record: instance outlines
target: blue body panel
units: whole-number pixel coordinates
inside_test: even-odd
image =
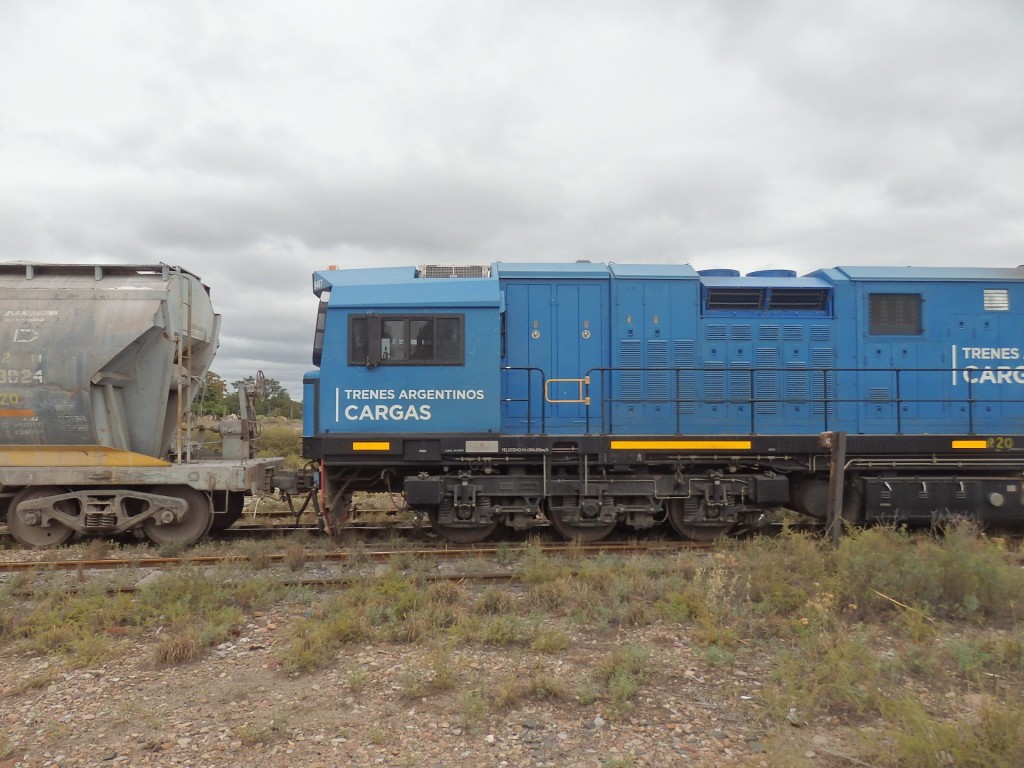
[[[832,429],[859,434],[1020,434],[1024,426],[1024,269],[836,267],[797,277],[776,269],[741,277],[728,270],[695,271],[687,265],[584,264],[493,264],[487,277],[427,280],[414,268],[347,270],[315,273],[314,291],[329,295],[320,372],[307,378],[304,434],[347,433],[637,434],[659,435],[815,434]],[[349,319],[362,315],[457,313],[465,322],[465,359],[460,365],[362,365],[349,363]]]
[[[355,434],[446,432],[492,432],[499,427],[500,374],[499,370],[500,300],[495,279],[418,279],[413,268],[325,271],[316,274],[313,281],[323,294],[329,290],[321,365],[318,378],[307,377],[316,391],[314,398],[304,394],[315,413],[304,416],[305,435],[338,433]],[[440,313],[462,317],[465,330],[465,359],[462,365],[369,365],[349,363],[349,318],[382,315],[414,316]]]

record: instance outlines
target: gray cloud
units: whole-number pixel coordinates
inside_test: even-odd
[[[54,1],[11,2],[0,5],[0,68],[12,75],[0,81],[0,259],[179,263],[204,277],[225,320],[217,368],[233,381],[260,367],[298,395],[301,373],[307,369],[315,303],[309,273],[327,266],[540,260],[689,261],[698,267],[791,267],[801,271],[842,263],[1013,265],[1024,262],[1024,102],[1018,97],[1024,81],[1024,5],[1006,0],[836,3],[738,0],[465,4],[444,0],[290,4],[229,0],[211,6],[191,0],[162,6],[110,0],[77,9]]]

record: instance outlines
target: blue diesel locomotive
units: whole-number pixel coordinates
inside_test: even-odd
[[[789,271],[694,270],[688,265],[578,264],[497,263],[488,267],[446,266],[332,270],[314,273],[312,290],[319,297],[312,370],[304,379],[304,454],[320,462],[322,504],[330,528],[345,522],[354,491],[403,491],[409,505],[426,513],[439,534],[460,543],[483,540],[501,524],[522,530],[545,518],[565,537],[597,541],[619,524],[642,530],[666,521],[682,536],[703,540],[757,524],[772,510],[786,507],[820,520],[825,514],[830,456],[819,439],[823,431],[848,434],[843,513],[851,521],[891,520],[921,523],[955,516],[1008,525],[1024,519],[1024,269],[838,267],[800,277]]]

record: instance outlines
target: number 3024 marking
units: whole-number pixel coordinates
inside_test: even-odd
[[[17,384],[26,385],[43,383],[43,376],[41,370],[34,370],[26,368],[18,369],[8,369],[0,368],[0,385],[7,384]]]

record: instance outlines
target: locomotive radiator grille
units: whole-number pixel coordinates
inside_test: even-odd
[[[475,265],[425,265],[418,269],[419,277],[428,279],[441,278],[485,278],[490,277],[490,267]]]

